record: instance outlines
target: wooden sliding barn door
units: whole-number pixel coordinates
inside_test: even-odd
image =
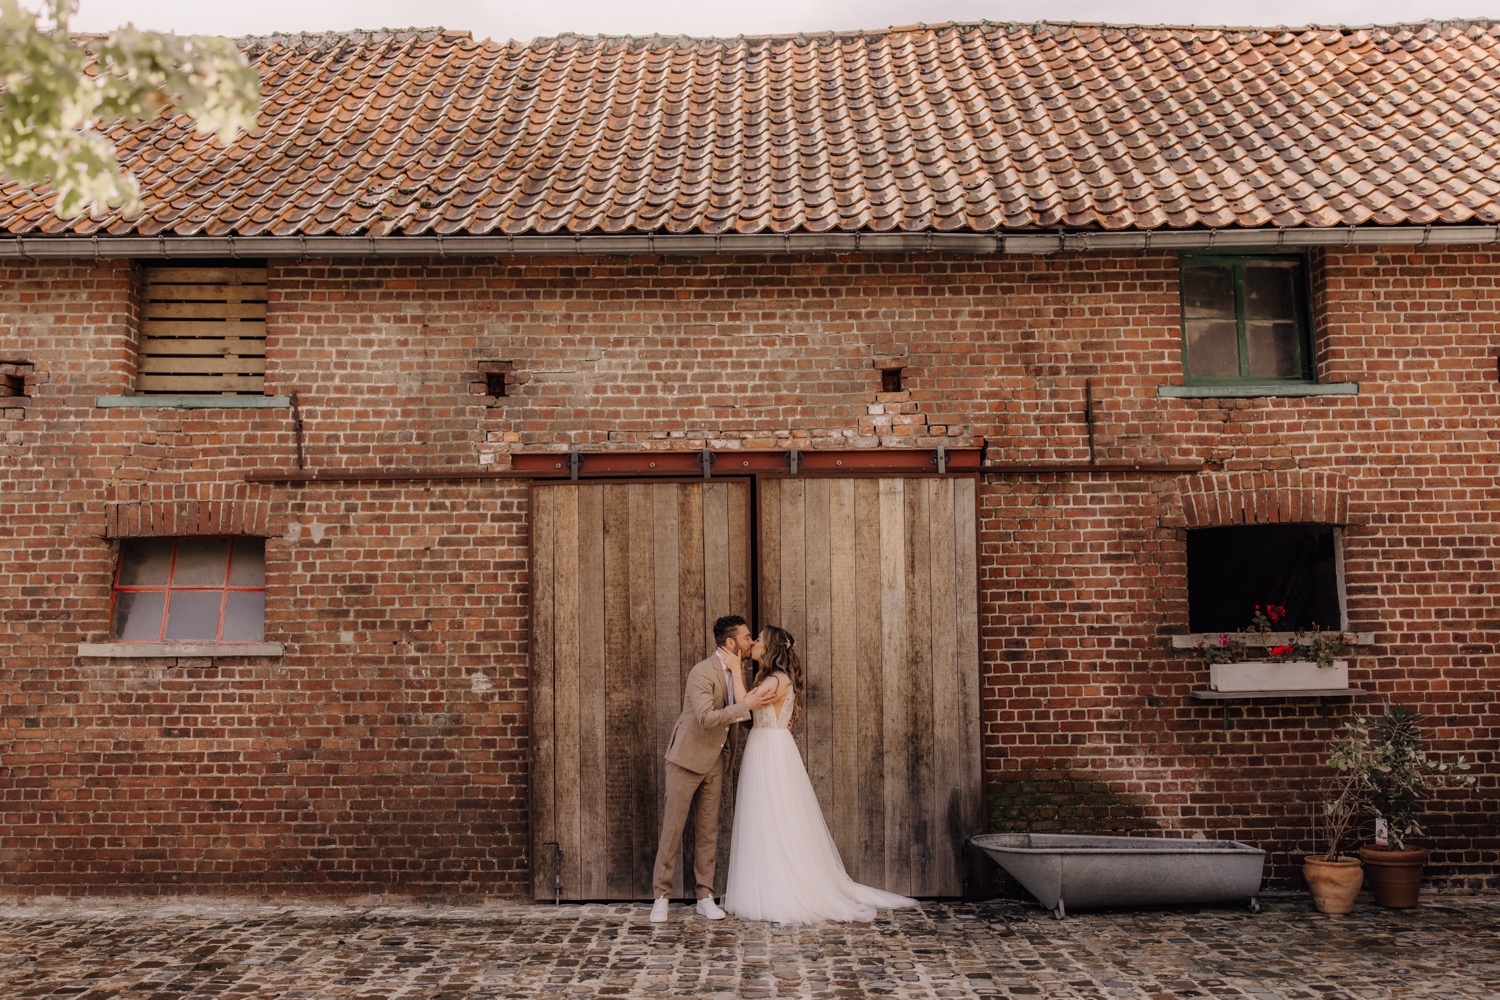
[[[537,484],[532,492],[532,836],[533,882],[536,899],[554,897],[552,840],[562,848],[562,899],[647,899],[660,824],[663,761],[671,728],[681,709],[683,679],[690,668],[712,651],[711,624],[720,614],[750,614],[750,486],[744,479],[701,483],[607,483]],[[720,843],[720,881],[727,869],[728,813]],[[678,883],[686,867],[678,861]]]
[[[807,706],[796,732],[809,773],[850,876],[858,881],[920,898],[962,893],[961,848],[964,838],[983,830],[979,679],[976,484],[972,478],[764,479],[759,484],[760,624],[777,624],[794,634],[807,676]]]

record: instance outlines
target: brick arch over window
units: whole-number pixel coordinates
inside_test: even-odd
[[[113,502],[106,504],[106,538],[208,535],[241,535],[266,537],[270,535],[270,502],[263,499],[238,496],[211,498],[134,499]]]
[[[1185,528],[1195,528],[1258,524],[1299,523],[1352,524],[1347,478],[1338,473],[1304,470],[1283,470],[1274,472],[1234,472],[1200,475],[1187,478],[1180,485],[1180,499]]]

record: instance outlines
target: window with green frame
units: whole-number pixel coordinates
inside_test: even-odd
[[[1303,254],[1238,254],[1206,253],[1181,255],[1180,268],[1184,374],[1189,384],[1314,381],[1308,302],[1307,264]]]

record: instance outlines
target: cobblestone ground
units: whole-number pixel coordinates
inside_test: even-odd
[[[1500,896],[1429,896],[1416,911],[1382,911],[1365,899],[1349,918],[1319,916],[1302,897],[1269,900],[1260,914],[1230,909],[1086,913],[1056,922],[1036,907],[1016,901],[937,905],[885,915],[872,925],[825,925],[796,929],[734,920],[706,923],[678,906],[668,924],[650,925],[645,905],[563,905],[276,904],[243,902],[49,902],[0,905],[0,1000],[54,996],[74,1000],[200,1000],[322,998],[465,1000],[469,998],[714,997],[1081,997],[1094,998],[1245,997],[1335,1000],[1393,997],[1500,1000]]]

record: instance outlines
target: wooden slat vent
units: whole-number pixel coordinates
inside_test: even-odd
[[[137,386],[139,394],[193,394],[262,395],[264,391],[267,286],[265,266],[159,266],[146,269]]]

